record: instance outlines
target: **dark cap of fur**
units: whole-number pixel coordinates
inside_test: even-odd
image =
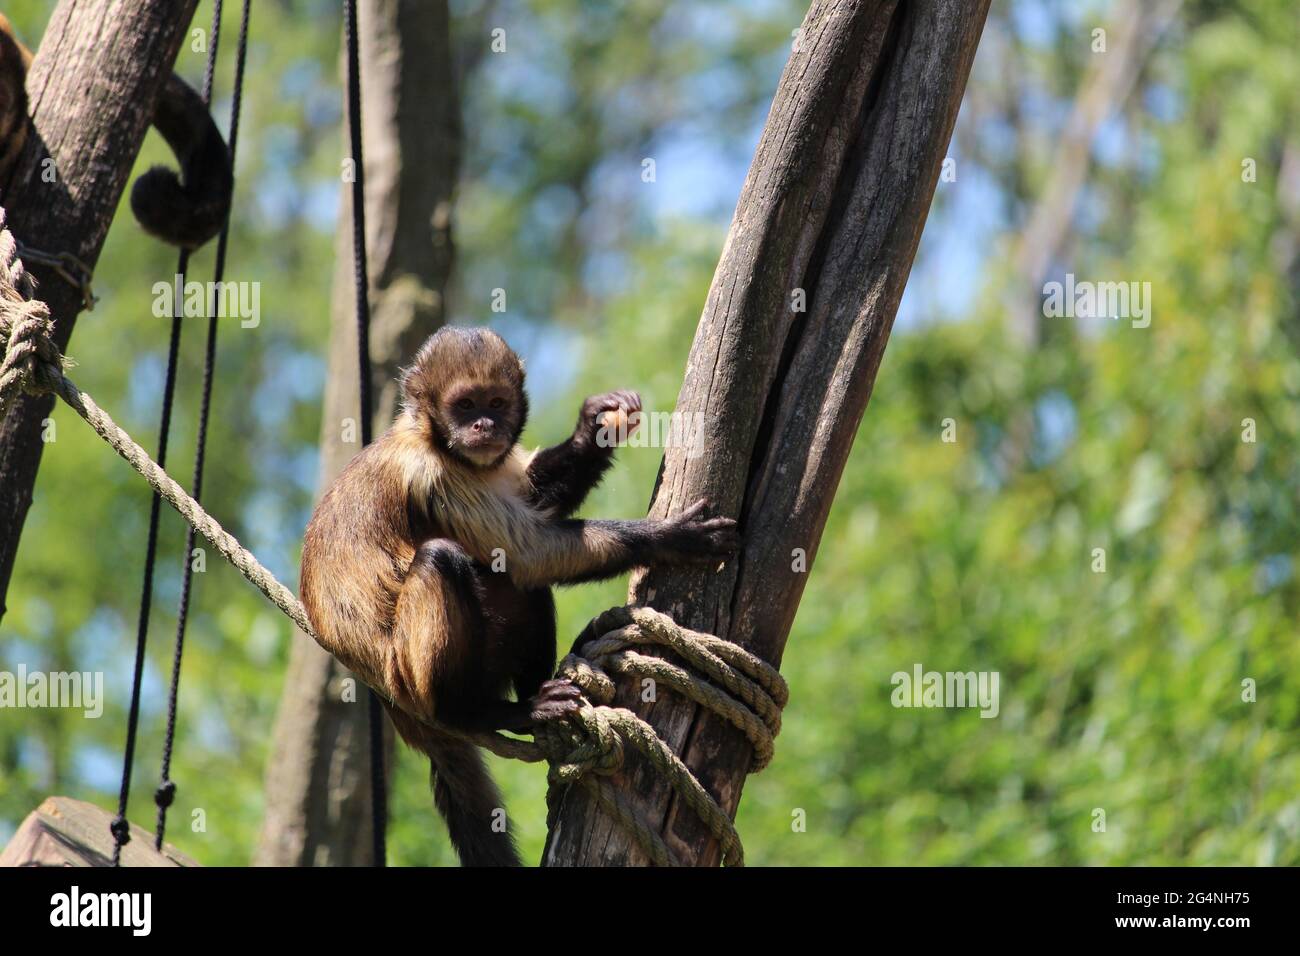
[[[516,354],[498,334],[486,328],[444,327],[432,335],[418,351],[413,362],[402,374],[401,385],[404,405],[409,411],[436,406],[445,390],[453,385],[463,383],[502,383],[513,387],[522,399],[524,382],[523,364]]]

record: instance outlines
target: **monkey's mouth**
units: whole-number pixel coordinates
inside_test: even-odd
[[[509,447],[509,442],[504,437],[498,436],[483,435],[463,438],[460,444],[460,451],[468,458],[477,464],[490,464],[496,461]]]
[[[463,437],[461,443],[468,450],[491,449],[500,450],[506,446],[508,440],[503,436],[488,434],[482,434]]]

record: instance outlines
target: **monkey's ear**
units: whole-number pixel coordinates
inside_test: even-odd
[[[399,383],[403,406],[410,411],[417,411],[420,407],[429,405],[432,398],[427,376],[422,374],[420,364],[414,364],[401,371]]]

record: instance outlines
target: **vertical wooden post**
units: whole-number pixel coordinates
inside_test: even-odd
[[[385,431],[397,406],[396,372],[422,341],[445,322],[444,290],[450,276],[453,257],[450,212],[461,146],[459,102],[455,86],[447,0],[364,0],[359,4],[367,237],[372,311],[370,337],[375,434]],[[303,634],[295,633],[266,775],[266,811],[254,863],[261,865],[370,865],[372,853],[365,686],[323,649]],[[336,243],[328,372],[321,427],[320,487],[325,489],[359,450],[359,443],[343,441],[343,421],[356,418],[358,378],[349,193],[343,189]],[[341,699],[342,681],[356,679],[355,703]]]

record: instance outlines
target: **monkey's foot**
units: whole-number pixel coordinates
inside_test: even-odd
[[[582,693],[580,688],[567,679],[545,681],[529,702],[531,720],[536,723],[558,720],[577,713],[581,707]]]

